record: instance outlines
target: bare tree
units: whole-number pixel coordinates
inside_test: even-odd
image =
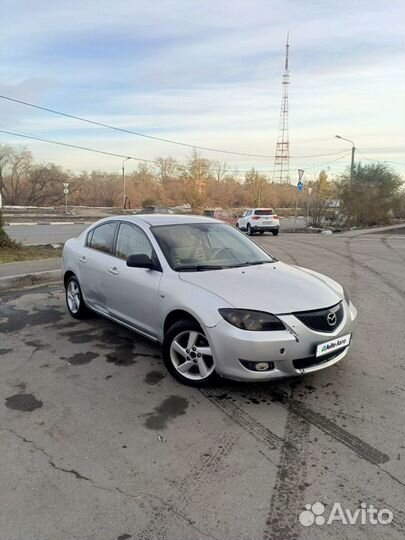
[[[336,185],[328,180],[328,177],[326,172],[322,170],[319,175],[317,181],[310,183],[308,187],[312,188],[311,195],[308,201],[308,212],[312,226],[319,227],[323,224],[324,220],[328,213],[329,206],[331,202],[336,196]]]
[[[31,153],[25,147],[15,147],[8,145],[2,145],[0,148],[0,191],[6,202],[13,205],[24,203],[22,192],[25,180],[33,161]]]
[[[32,166],[28,171],[25,184],[22,191],[27,205],[45,205],[54,204],[62,201],[63,197],[63,183],[69,181],[69,175],[60,168],[51,163],[44,165],[40,165]]]
[[[159,179],[162,184],[166,184],[169,181],[175,179],[178,172],[178,164],[176,160],[170,157],[166,158],[157,158],[157,164]]]
[[[245,176],[245,184],[251,192],[254,206],[259,206],[263,203],[264,190],[267,183],[266,177],[264,175],[260,175],[253,167]]]
[[[226,176],[231,170],[231,168],[226,162],[214,161],[211,165],[211,169],[214,176],[217,181],[220,182],[224,180]]]

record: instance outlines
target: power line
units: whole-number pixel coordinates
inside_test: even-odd
[[[367,157],[360,151],[360,152],[356,149],[358,153],[364,160],[369,161],[386,163],[398,165],[402,165],[401,166],[405,165],[405,162],[399,162],[387,160],[378,160]]]
[[[44,138],[32,135],[24,134],[0,129],[0,133],[23,138],[34,140],[51,144],[73,148],[114,157],[123,158],[129,158],[133,160],[155,164],[159,163],[158,161],[120,154],[96,149],[49,139]],[[310,165],[306,166],[306,169],[311,169],[327,165],[344,158],[348,155],[347,151],[335,159],[331,161]],[[270,173],[273,171],[254,169],[259,173]],[[246,170],[236,170],[237,173],[245,173],[250,172],[251,168]],[[290,173],[296,169],[289,169]]]
[[[171,144],[213,152],[247,157],[268,158],[272,159],[276,156],[272,155],[253,154],[201,146],[158,137],[141,133],[96,121],[51,109],[13,98],[8,96],[0,95],[0,98],[6,100],[40,110],[54,114],[77,120],[101,127],[154,140]],[[331,156],[339,154],[340,152],[312,155],[292,156],[296,158],[305,158]]]
[[[0,130],[0,133],[2,133],[18,137],[30,139],[57,145],[70,147],[87,151],[95,153],[107,155],[115,157],[124,158],[129,158],[133,160],[152,163],[157,164],[158,162],[154,160],[145,159],[141,158],[104,151],[81,146],[43,138],[31,135],[23,134],[4,130]]]
[[[305,166],[305,170],[310,169],[312,169],[324,166],[329,165],[348,156],[350,153],[350,151],[347,151],[341,155],[337,158],[333,160],[330,160],[326,162],[318,163]],[[273,173],[273,170],[265,170],[255,169],[256,172],[261,173]],[[284,169],[285,171],[292,172],[297,172],[297,168],[289,168],[288,170]],[[237,168],[236,172],[249,172],[252,170],[238,170]]]

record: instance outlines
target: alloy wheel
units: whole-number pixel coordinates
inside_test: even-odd
[[[78,285],[76,281],[72,279],[69,283],[67,289],[67,301],[69,309],[73,314],[77,314],[80,308],[81,301],[80,296],[80,290]]]
[[[174,338],[170,346],[170,359],[176,371],[184,377],[193,380],[203,380],[209,377],[213,372],[215,367],[210,347],[204,334],[194,330],[188,330],[180,333]]]

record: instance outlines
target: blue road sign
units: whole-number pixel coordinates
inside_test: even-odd
[[[304,185],[302,181],[300,180],[297,184],[297,188],[298,192],[302,192],[304,187]]]

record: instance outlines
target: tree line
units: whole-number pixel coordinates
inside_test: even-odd
[[[385,163],[357,164],[351,174],[349,170],[333,180],[323,171],[313,180],[305,182],[305,190],[297,196],[296,186],[272,183],[268,177],[253,168],[242,176],[227,163],[205,159],[194,149],[184,164],[170,157],[157,159],[155,166],[142,162],[132,170],[126,172],[126,207],[136,208],[153,204],[169,206],[188,204],[197,212],[205,208],[219,207],[231,209],[260,206],[288,209],[294,209],[297,203],[301,212],[307,212],[309,224],[321,225],[326,217],[338,215],[351,225],[362,226],[385,223],[391,217],[405,217],[405,204],[402,178]],[[9,145],[0,145],[0,190],[4,204],[13,205],[53,206],[64,203],[63,183],[69,183],[69,206],[84,206],[123,207],[123,184],[122,175],[97,170],[75,174],[52,163],[36,163],[31,153],[24,147]]]

